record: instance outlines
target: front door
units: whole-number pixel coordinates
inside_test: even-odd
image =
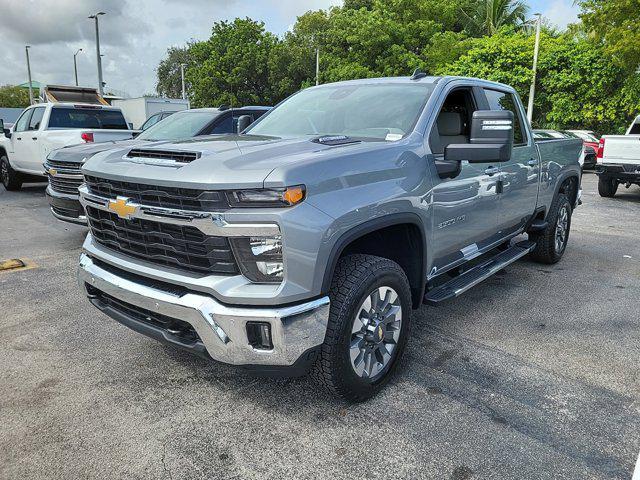
[[[21,115],[15,123],[11,137],[12,154],[10,154],[10,159],[13,166],[22,169],[28,169],[28,165],[27,161],[29,153],[29,149],[31,140],[29,136],[28,128],[33,109],[26,109]]]
[[[502,236],[507,236],[520,230],[535,212],[537,201],[540,170],[539,157],[533,138],[527,135],[527,131],[524,127],[526,120],[523,107],[513,93],[487,88],[483,88],[490,110],[508,110],[514,113],[514,147],[510,161],[501,163],[501,172],[502,192],[499,196],[498,227]]]
[[[35,107],[29,121],[28,127],[23,138],[24,142],[21,146],[25,149],[24,164],[23,168],[35,172],[42,172],[45,159],[42,153],[42,143],[40,139],[41,129],[41,125],[46,107]]]
[[[435,170],[435,161],[431,161],[431,166],[435,180],[431,201],[433,216],[432,232],[433,264],[430,274],[432,276],[445,269],[474,257],[496,241],[498,210],[498,193],[497,188],[500,175],[500,164],[472,164],[462,160],[460,173],[453,178],[440,178]],[[473,111],[478,110],[478,90],[470,87],[456,86],[449,91],[440,109],[439,114],[428,138],[433,159],[443,158],[444,149],[450,144],[469,143],[471,122]]]

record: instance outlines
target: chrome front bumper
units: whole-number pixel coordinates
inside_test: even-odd
[[[223,305],[211,297],[197,292],[178,293],[170,288],[164,290],[156,284],[149,287],[125,272],[120,276],[113,270],[103,268],[84,252],[80,258],[78,275],[80,284],[90,298],[94,295],[87,291],[87,285],[128,305],[187,322],[195,329],[209,356],[218,361],[234,365],[271,366],[292,366],[305,352],[323,343],[327,327],[329,311],[329,298],[325,297],[301,304],[284,307],[236,307]],[[273,350],[256,349],[248,343],[246,322],[268,322],[271,326]]]

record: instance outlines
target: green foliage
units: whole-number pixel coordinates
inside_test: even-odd
[[[588,31],[598,40],[603,42],[607,52],[615,62],[631,72],[635,72],[640,65],[640,3],[636,0],[583,0],[578,2],[582,10],[580,17]]]
[[[556,37],[543,34],[541,39],[533,122],[536,127],[563,128],[586,128],[604,132],[620,131],[626,125],[640,106],[636,92],[621,68],[604,55],[601,48],[582,37],[577,37],[567,34]],[[440,73],[484,78],[512,85],[526,103],[532,76],[533,46],[534,36],[503,30],[495,35],[473,40],[473,45],[468,53],[455,62],[440,69]]]
[[[461,9],[465,30],[474,36],[493,35],[506,26],[510,26],[519,28],[525,25],[527,15],[529,8],[526,2],[522,0],[479,0],[474,2],[467,8]]]
[[[157,74],[157,79],[156,90],[158,95],[173,98],[181,98],[182,95],[181,64],[189,65],[188,47],[170,47],[167,51],[167,57],[161,61],[156,70]],[[186,86],[187,91],[189,91],[188,84]]]
[[[21,88],[16,86],[8,85],[0,86],[0,107],[9,108],[26,108],[29,104],[29,96],[28,89]]]

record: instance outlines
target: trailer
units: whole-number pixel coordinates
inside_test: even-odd
[[[163,112],[175,112],[185,110],[190,108],[190,104],[188,100],[182,99],[174,99],[158,97],[139,97],[130,99],[116,100],[111,101],[113,106],[121,108],[128,123],[135,129],[140,129],[145,122],[150,116]]]

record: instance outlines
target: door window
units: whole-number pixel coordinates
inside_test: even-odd
[[[29,121],[30,120],[33,109],[30,109],[25,111],[16,122],[14,129],[15,132],[19,132],[26,131],[28,127]]]
[[[45,107],[38,107],[33,109],[33,113],[29,122],[28,130],[39,130],[44,113]]]
[[[210,133],[213,134],[217,134],[234,133],[234,119],[235,123],[237,129],[237,118],[233,118],[231,114],[226,114],[215,124]]]
[[[514,145],[525,145],[527,142],[527,138],[523,128],[522,112],[520,110],[513,94],[490,89],[484,89],[485,94],[491,110],[506,110],[513,112],[514,116]]]
[[[451,144],[461,144],[470,143],[470,129],[473,112],[477,109],[474,100],[471,89],[467,88],[459,88],[452,91],[448,94],[440,111],[430,135],[430,145],[431,149],[434,154],[443,154],[447,146]]]

